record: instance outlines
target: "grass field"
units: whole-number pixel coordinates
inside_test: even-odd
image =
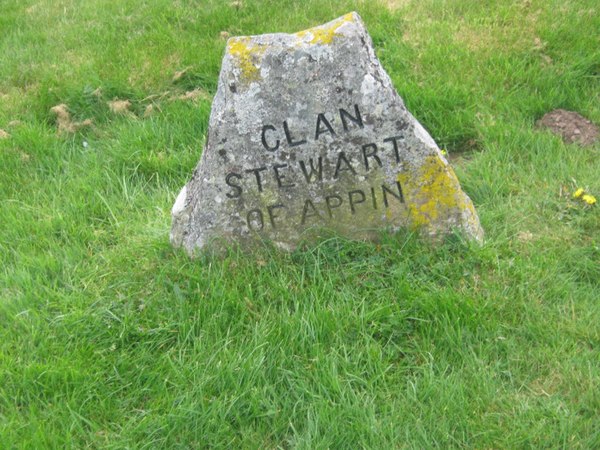
[[[501,448],[600,448],[600,209],[572,198],[579,186],[600,198],[600,148],[579,148],[534,127],[535,120],[554,108],[573,109],[600,124],[600,14],[595,0],[402,0],[383,2],[318,1],[116,0],[0,0],[0,154],[0,448]],[[330,238],[288,255],[266,248],[251,256],[234,252],[223,259],[191,260],[169,245],[170,207],[199,159],[225,44],[223,30],[231,35],[297,31],[332,19],[352,10],[361,13],[382,62],[411,111],[449,153],[464,189],[473,199],[487,234],[481,247],[453,239],[435,247],[408,233],[383,237],[379,245]]]

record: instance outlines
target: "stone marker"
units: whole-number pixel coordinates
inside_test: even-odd
[[[461,189],[457,178],[431,137],[407,110],[374,53],[371,40],[358,14],[350,13],[324,25],[294,34],[273,34],[229,39],[212,108],[204,152],[191,180],[181,191],[173,207],[172,244],[185,247],[190,254],[209,245],[249,244],[265,240],[285,249],[293,249],[300,241],[315,238],[321,229],[329,229],[349,238],[374,239],[382,230],[417,229],[434,237],[458,228],[470,237],[480,240],[483,234],[471,200]]]

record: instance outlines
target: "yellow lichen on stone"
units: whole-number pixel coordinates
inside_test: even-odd
[[[436,155],[427,156],[416,174],[408,172],[398,174],[398,180],[403,186],[410,219],[414,227],[431,226],[435,228],[446,220],[457,216],[461,211],[466,210],[474,212],[472,204],[466,198],[460,187],[458,180],[452,168],[446,164]]]
[[[301,38],[309,34],[313,37],[309,42],[311,44],[331,44],[335,36],[337,30],[345,23],[353,21],[354,17],[353,13],[348,13],[340,18],[331,22],[331,23],[301,31],[295,34],[297,37]]]
[[[264,46],[251,42],[251,39],[247,37],[237,37],[229,40],[228,45],[228,53],[230,54],[236,59],[241,70],[241,79],[248,82],[260,80],[260,69],[259,65],[265,50]]]

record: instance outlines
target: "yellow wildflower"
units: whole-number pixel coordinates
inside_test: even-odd
[[[440,151],[442,155],[446,156],[448,154],[447,150],[443,149],[440,150]]]
[[[584,189],[582,188],[578,188],[573,195],[574,198],[578,198],[581,197],[584,193]]]
[[[596,203],[596,199],[594,196],[587,194],[582,196],[582,200],[588,204],[589,205],[593,205]]]

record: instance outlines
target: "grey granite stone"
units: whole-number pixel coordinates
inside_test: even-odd
[[[284,249],[293,249],[300,241],[314,239],[324,228],[355,239],[375,239],[381,230],[416,229],[428,235],[439,236],[457,228],[473,239],[481,240],[483,233],[472,202],[462,190],[454,173],[432,138],[406,108],[376,56],[369,36],[360,17],[354,12],[323,25],[294,34],[273,34],[229,39],[212,108],[204,152],[192,178],[180,193],[173,207],[171,242],[192,254],[208,245],[222,246],[234,243],[244,246],[267,240]]]

